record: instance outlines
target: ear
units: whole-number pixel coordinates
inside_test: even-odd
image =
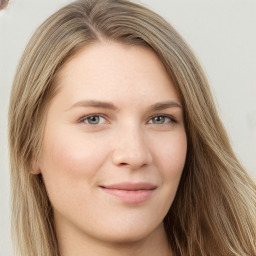
[[[34,159],[33,158],[31,165],[30,173],[36,175],[40,174],[41,172],[41,170],[39,166],[38,161],[37,161]]]

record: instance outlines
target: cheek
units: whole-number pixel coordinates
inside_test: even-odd
[[[183,133],[177,134],[171,138],[167,138],[160,144],[158,144],[158,149],[157,147],[156,152],[157,156],[156,157],[161,174],[163,177],[165,181],[171,181],[174,185],[174,183],[178,183],[184,167],[186,158],[187,148],[187,143],[186,134],[182,132]]]
[[[83,139],[73,136],[62,134],[48,134],[48,136],[44,139],[41,160],[41,171],[45,181],[46,187],[53,190],[58,187],[60,189],[69,187],[73,185],[75,187],[84,182],[87,184],[91,182],[103,163],[105,158],[106,157],[96,141],[91,141],[87,139]]]
[[[187,141],[185,132],[180,132],[169,134],[164,134],[156,140],[153,141],[155,146],[153,151],[154,155],[155,164],[160,175],[162,184],[161,189],[161,196],[158,200],[159,205],[158,211],[161,216],[166,216],[172,204],[176,194],[178,188],[185,163],[187,150]]]

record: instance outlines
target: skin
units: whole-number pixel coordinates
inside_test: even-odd
[[[187,142],[180,99],[162,63],[151,49],[141,46],[130,46],[112,42],[103,41],[87,46],[79,51],[64,67],[57,77],[58,94],[51,101],[48,109],[41,156],[33,172],[42,174],[53,208],[60,251],[62,256],[126,255],[141,256],[171,255],[163,225],[163,221],[174,199],[185,162],[187,147]],[[150,196],[141,202],[128,202],[106,192],[102,187],[126,181],[130,183],[147,182],[155,186]]]

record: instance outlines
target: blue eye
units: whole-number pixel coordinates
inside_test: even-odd
[[[170,123],[176,123],[176,119],[175,121],[172,117],[164,115],[157,115],[159,116],[155,116],[150,119],[149,124],[155,124],[160,125]]]
[[[104,123],[106,121],[105,118],[99,115],[92,115],[88,116],[82,119],[81,122],[83,122],[87,124],[94,125],[96,125]]]

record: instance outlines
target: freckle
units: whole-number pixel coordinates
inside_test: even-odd
[[[9,0],[0,0],[0,10],[5,10],[3,9],[7,8],[8,4],[9,4]]]

